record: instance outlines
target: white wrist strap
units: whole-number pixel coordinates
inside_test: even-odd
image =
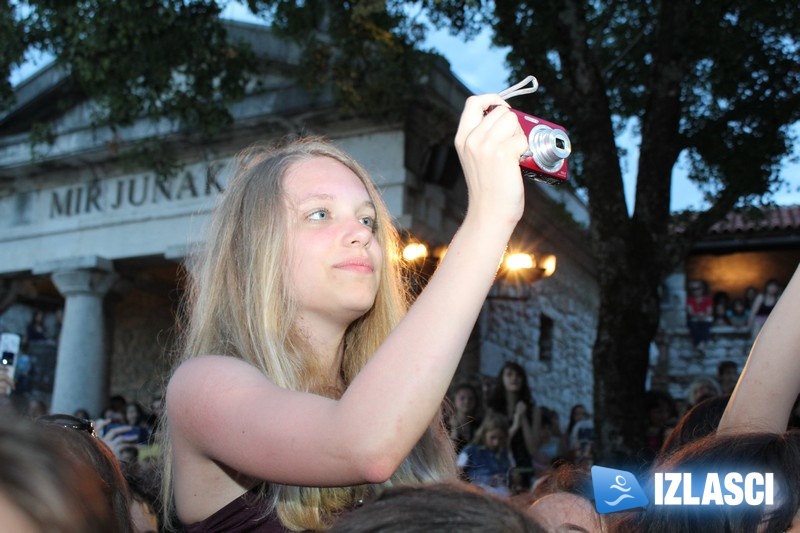
[[[537,91],[538,87],[538,80],[532,75],[526,77],[524,80],[498,93],[500,97],[506,100],[513,97],[526,94],[529,94]],[[525,89],[521,88],[530,82],[532,86]]]

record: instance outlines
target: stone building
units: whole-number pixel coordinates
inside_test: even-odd
[[[299,132],[326,136],[357,158],[372,173],[403,235],[435,246],[449,242],[466,207],[466,192],[451,145],[463,103],[470,94],[443,62],[435,66],[413,97],[404,121],[390,122],[355,115],[339,109],[326,88],[311,94],[293,83],[290,72],[298,63],[299,51],[260,26],[231,22],[230,36],[248,41],[267,67],[247,97],[230,108],[235,124],[221,136],[203,143],[190,139],[173,124],[141,122],[117,131],[91,125],[92,102],[81,102],[63,110],[58,101],[69,90],[67,73],[57,66],[47,67],[16,87],[16,105],[0,117],[0,287],[8,304],[0,319],[0,330],[23,332],[35,310],[44,312],[46,336],[26,347],[34,361],[30,394],[51,403],[53,411],[70,412],[82,407],[98,415],[111,395],[119,394],[147,405],[161,390],[174,344],[182,287],[181,264],[188,251],[200,243],[204,222],[227,184],[223,166],[241,147]],[[565,414],[573,403],[590,404],[592,395],[591,354],[598,298],[595,278],[585,242],[586,208],[569,190],[528,182],[528,208],[511,246],[537,254],[554,254],[558,260],[555,274],[530,286],[510,288],[526,292],[523,300],[488,299],[462,364],[460,380],[495,374],[504,360],[513,359],[525,364],[538,399]],[[144,167],[124,166],[116,154],[137,142],[158,136],[179,159],[181,171],[167,179]],[[55,133],[50,144],[31,145],[31,125],[45,118]]]
[[[749,286],[760,292],[768,280],[773,279],[785,286],[800,263],[800,205],[787,206],[775,206],[732,213],[711,228],[709,232],[694,245],[683,270],[672,275],[665,281],[662,302],[661,328],[663,335],[659,340],[658,356],[652,361],[653,386],[668,391],[675,398],[686,399],[689,386],[695,379],[706,376],[716,378],[718,365],[723,361],[733,361],[741,372],[754,340],[754,333],[750,328],[719,325],[712,326],[712,340],[703,352],[696,350],[691,341],[686,324],[686,286],[688,281],[696,279],[706,281],[714,298],[729,302],[744,297]]]

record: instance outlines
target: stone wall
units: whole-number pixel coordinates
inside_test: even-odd
[[[160,393],[170,367],[171,356],[174,348],[175,328],[175,302],[171,301],[169,292],[152,292],[135,289],[123,295],[113,306],[113,336],[111,344],[111,359],[109,389],[109,395],[120,394],[130,401],[137,401],[147,408],[154,394]]]
[[[748,328],[741,329],[728,326],[712,326],[712,338],[707,347],[702,352],[697,350],[692,343],[686,323],[686,292],[685,288],[686,274],[679,272],[668,277],[663,287],[660,328],[663,333],[657,361],[651,361],[651,366],[653,388],[665,389],[676,399],[686,399],[689,385],[699,377],[712,377],[716,379],[718,363],[727,360],[735,362],[740,372],[747,359],[752,343],[752,333]],[[692,277],[696,277],[699,268],[695,265]],[[720,282],[719,287],[726,287],[724,283]]]
[[[687,399],[689,385],[696,379],[702,377],[717,378],[717,367],[721,361],[734,361],[741,372],[747,358],[752,342],[750,331],[726,326],[712,327],[712,339],[703,352],[697,351],[693,345],[688,331],[685,327],[672,330],[668,338],[667,344],[663,346],[659,361],[653,371],[654,388],[660,388],[668,391],[674,399]]]
[[[562,430],[566,425],[571,407],[581,402],[591,412],[593,388],[592,349],[596,335],[599,294],[595,278],[570,259],[569,255],[558,255],[558,268],[553,276],[539,281],[530,287],[530,298],[523,300],[502,299],[503,295],[524,296],[524,291],[499,287],[499,298],[490,295],[481,314],[483,341],[481,348],[481,374],[495,379],[506,361],[516,361],[526,369],[529,383],[536,402],[559,412]],[[552,320],[552,355],[543,361],[541,340],[543,316]]]

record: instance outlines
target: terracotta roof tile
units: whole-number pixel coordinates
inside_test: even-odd
[[[713,225],[708,232],[709,235],[725,235],[755,233],[769,233],[800,232],[800,205],[792,205],[788,206],[769,206],[758,210],[752,209],[732,212],[723,220]]]

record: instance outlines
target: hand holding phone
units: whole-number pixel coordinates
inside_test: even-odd
[[[3,333],[0,336],[0,350],[1,354],[0,361],[0,373],[2,376],[2,382],[0,385],[0,390],[5,389],[5,394],[9,396],[13,388],[17,357],[19,353],[21,337],[17,334],[11,333]]]

